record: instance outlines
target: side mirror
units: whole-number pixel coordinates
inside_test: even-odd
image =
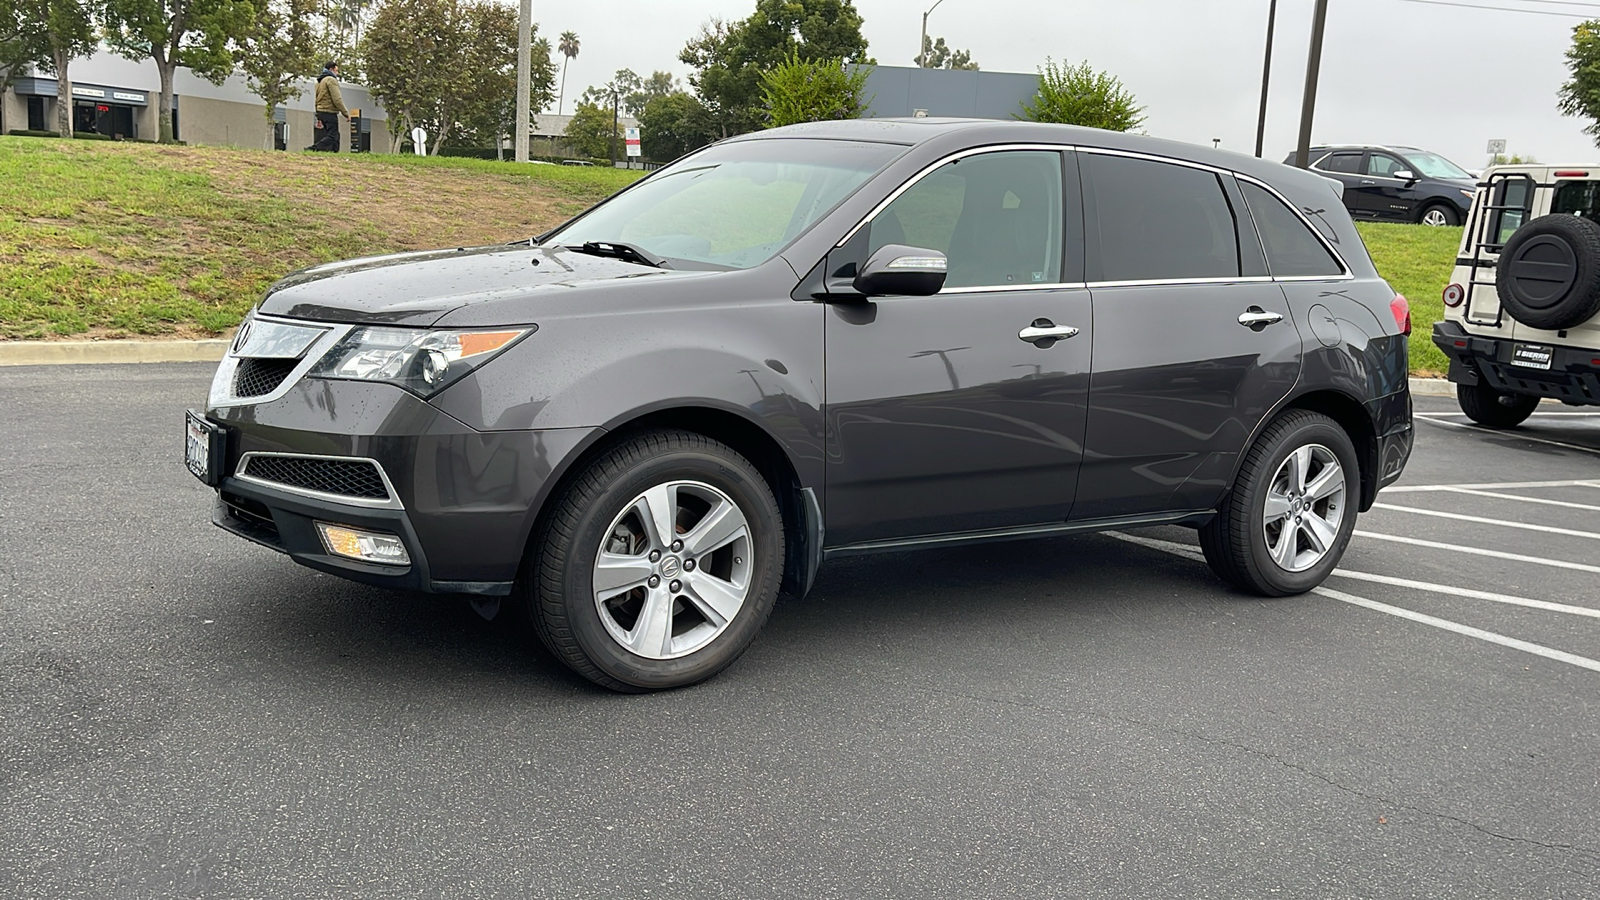
[[[1403,169],[1393,172],[1391,177],[1407,181],[1414,181],[1419,180],[1413,171]]]
[[[866,297],[892,295],[925,296],[937,294],[942,288],[946,279],[948,265],[946,256],[938,251],[890,243],[875,251],[862,266],[853,281],[853,288]]]

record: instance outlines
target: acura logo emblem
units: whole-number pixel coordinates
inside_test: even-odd
[[[233,353],[238,354],[247,341],[253,323],[247,319],[239,328],[232,346]]]
[[[667,556],[662,561],[660,566],[662,575],[669,578],[673,577],[679,574],[681,565],[679,559],[673,556]]]

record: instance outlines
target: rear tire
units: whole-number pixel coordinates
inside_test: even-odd
[[[1340,561],[1354,528],[1360,487],[1359,468],[1353,444],[1343,428],[1326,415],[1296,408],[1285,413],[1267,427],[1247,453],[1235,483],[1224,498],[1215,517],[1199,530],[1200,541],[1208,564],[1221,579],[1247,592],[1274,597],[1304,593],[1319,585]]]
[[[741,655],[770,615],[778,591],[785,551],[781,514],[768,484],[750,462],[727,446],[701,435],[680,431],[650,431],[629,438],[591,462],[564,490],[530,548],[517,592],[543,643],[576,673],[613,690],[633,693],[691,685],[717,674]]]
[[[1475,423],[1494,428],[1513,428],[1525,421],[1535,410],[1539,403],[1539,397],[1502,393],[1480,381],[1478,385],[1457,384],[1458,402],[1464,414]]]

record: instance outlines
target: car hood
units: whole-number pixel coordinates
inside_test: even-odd
[[[446,314],[466,306],[527,296],[535,291],[624,278],[667,277],[684,274],[611,259],[521,243],[510,245],[395,254],[330,263],[295,272],[270,287],[260,305],[261,313],[330,322],[416,326],[431,326]]]

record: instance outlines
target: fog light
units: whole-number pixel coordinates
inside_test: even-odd
[[[363,561],[389,565],[409,565],[410,561],[404,545],[396,535],[364,531],[317,521],[316,527],[326,548],[331,554]]]

